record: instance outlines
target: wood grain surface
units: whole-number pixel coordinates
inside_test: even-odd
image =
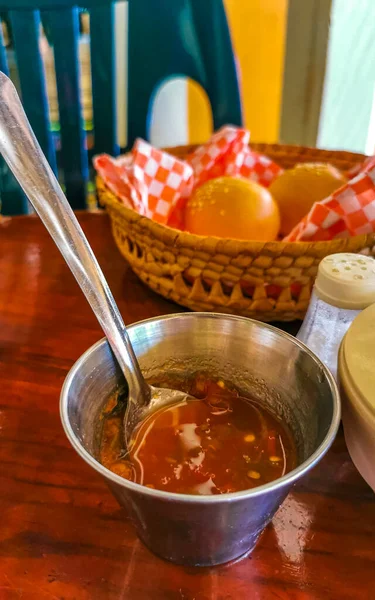
[[[65,437],[60,422],[58,405],[60,389],[67,371],[84,350],[103,335],[76,283],[37,217],[18,217],[0,220],[0,600],[145,600],[229,600],[266,599],[291,600],[374,599],[375,547],[374,540],[375,496],[356,471],[346,450],[342,432],[323,461],[295,487],[274,518],[251,555],[236,564],[208,569],[183,568],[165,562],[151,554],[137,538],[127,515],[117,504],[99,477],[75,453]],[[80,215],[80,220],[118,302],[126,323],[181,309],[152,293],[137,280],[118,253],[112,240],[107,215],[87,213]]]

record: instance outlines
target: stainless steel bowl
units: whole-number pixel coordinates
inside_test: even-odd
[[[340,418],[339,396],[333,377],[320,361],[302,344],[287,334],[271,326],[240,317],[206,313],[187,313],[146,320],[129,327],[129,334],[146,378],[161,372],[190,374],[203,368],[237,384],[244,393],[251,392],[287,422],[295,437],[298,453],[298,467],[278,480],[251,490],[222,495],[200,496],[177,494],[146,488],[119,477],[102,466],[96,459],[98,432],[98,415],[108,398],[124,380],[106,340],[102,340],[93,346],[77,361],[66,378],[61,395],[61,418],[67,436],[78,453],[89,465],[103,476],[120,504],[126,507],[133,519],[139,536],[153,552],[173,562],[189,565],[215,565],[235,559],[252,550],[260,534],[284,499],[293,483],[315,466],[329,448],[338,429]]]

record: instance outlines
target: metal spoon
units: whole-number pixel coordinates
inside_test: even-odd
[[[36,211],[56,244],[76,279],[88,301],[104,332],[128,383],[129,395],[124,421],[124,434],[125,442],[128,448],[134,428],[153,411],[166,404],[176,403],[189,398],[186,393],[176,390],[152,387],[148,385],[142,374],[123,320],[107,283],[97,261],[77,220],[34,135],[14,86],[8,77],[0,72],[0,151]]]

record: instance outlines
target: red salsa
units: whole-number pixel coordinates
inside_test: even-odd
[[[239,491],[255,487],[279,478],[296,466],[296,452],[292,437],[284,425],[263,406],[251,397],[241,397],[233,387],[220,380],[214,380],[203,374],[198,374],[182,385],[175,382],[158,382],[159,386],[179,388],[195,396],[199,400],[186,401],[160,409],[148,417],[135,432],[130,450],[126,455],[122,450],[122,411],[115,411],[117,399],[110,400],[103,413],[104,419],[100,447],[100,460],[105,467],[124,477],[146,486],[171,492],[194,494],[219,494]]]

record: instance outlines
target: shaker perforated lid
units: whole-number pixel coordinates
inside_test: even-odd
[[[351,253],[340,253],[327,256],[323,259],[319,265],[318,273],[315,285],[315,291],[318,297],[330,304],[341,308],[345,308],[357,310],[363,309],[375,302],[375,259],[370,257]]]

